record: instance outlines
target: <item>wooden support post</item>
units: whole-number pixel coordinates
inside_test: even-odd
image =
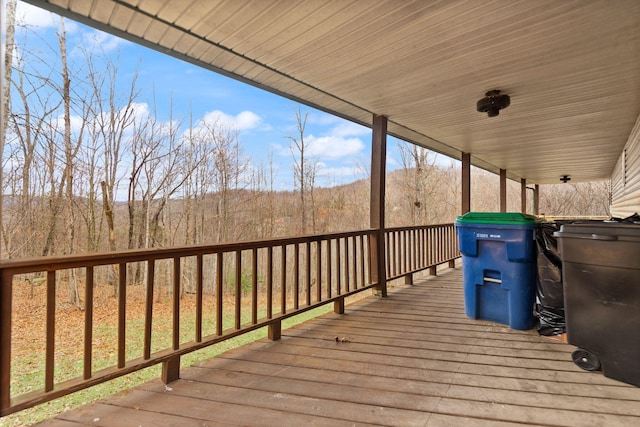
[[[404,283],[407,285],[412,285],[414,284],[413,275],[414,274],[410,273],[404,276]]]
[[[454,260],[450,260],[448,263],[448,267],[451,268],[455,268],[456,261],[455,260],[454,258]]]
[[[278,320],[273,322],[268,325],[268,338],[273,341],[276,341],[281,339],[281,322],[282,321]]]
[[[526,209],[527,205],[526,200],[527,202],[526,187],[526,179],[522,178],[521,181],[521,213],[523,214],[527,214]]]
[[[334,313],[339,314],[344,314],[345,308],[345,304],[344,297],[342,297],[335,300],[334,301]]]
[[[437,274],[437,266],[433,266],[429,268],[429,274],[433,276],[436,276]]]
[[[504,169],[500,169],[500,212],[507,212],[507,171]]]
[[[162,363],[162,370],[161,379],[164,384],[168,384],[179,379],[180,377],[180,356],[176,356],[167,360]]]
[[[540,215],[539,208],[539,185],[537,184],[535,184],[534,195],[534,214],[536,215]]]
[[[386,165],[386,148],[387,118],[383,116],[374,115],[373,119],[372,134],[371,184],[370,195],[370,227],[375,230],[371,237],[370,254],[371,276],[372,282],[377,283],[374,292],[383,297],[387,296],[385,249],[385,197]]]
[[[471,157],[470,153],[466,153],[462,152],[462,178],[461,189],[462,193],[461,214],[463,215],[471,211],[470,182],[470,169]]]

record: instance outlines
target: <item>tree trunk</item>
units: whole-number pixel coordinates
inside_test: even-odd
[[[5,36],[5,54],[1,87],[0,121],[1,125],[0,144],[0,159],[4,159],[4,149],[8,126],[9,104],[10,90],[13,59],[13,54],[15,43],[15,13],[17,0],[6,0],[6,7]],[[0,259],[5,258],[3,248],[3,243],[5,243],[4,234],[3,210],[5,185],[3,171],[3,167],[0,167]]]

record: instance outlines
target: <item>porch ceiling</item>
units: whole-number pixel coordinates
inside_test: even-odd
[[[560,175],[568,174],[575,181],[608,179],[640,113],[640,0],[593,1],[589,0],[400,1],[248,0],[27,0],[29,2],[178,57],[368,126],[374,113],[389,117],[389,133],[458,159],[462,150],[472,153],[472,164],[494,171],[507,168],[510,177],[542,184],[558,182]],[[511,95],[511,106],[492,119],[476,111],[476,101],[493,88]]]

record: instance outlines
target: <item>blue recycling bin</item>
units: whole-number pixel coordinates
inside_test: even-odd
[[[471,212],[457,218],[456,224],[463,263],[463,279],[465,310],[468,317],[493,321],[507,325],[512,329],[527,330],[533,327],[534,321],[533,311],[535,299],[536,259],[535,244],[535,234],[536,222],[535,217],[518,213],[501,213]]]

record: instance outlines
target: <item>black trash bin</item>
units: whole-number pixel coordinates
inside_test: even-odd
[[[562,261],[565,309],[568,343],[579,347],[573,354],[574,362],[584,370],[602,370],[605,376],[640,387],[640,265],[638,257],[640,253],[640,225],[612,223],[563,225],[556,234]]]

